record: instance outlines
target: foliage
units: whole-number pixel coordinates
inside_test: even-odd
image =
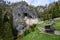
[[[35,30],[36,24],[32,24],[34,25],[30,26],[30,28],[24,32],[24,36],[25,36],[31,32],[33,32]]]
[[[12,33],[11,25],[7,22],[5,22],[4,27],[4,35],[3,39],[6,40],[13,40],[12,36],[13,38]]]
[[[42,5],[42,7],[44,11],[43,14],[39,12],[38,11],[37,9],[38,17],[44,19],[42,20],[47,20],[55,18],[60,17],[60,3],[58,2],[54,2],[50,4],[49,3],[48,7],[44,7],[44,9]]]

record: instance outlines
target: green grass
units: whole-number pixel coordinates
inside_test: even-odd
[[[60,30],[60,20],[57,20],[53,23],[56,23],[52,26],[57,30]],[[48,23],[46,22],[44,22],[42,23],[37,25],[37,27],[46,27],[44,26]]]
[[[60,36],[54,35],[55,34],[51,35],[40,33],[40,32],[36,27],[35,31],[30,33],[21,39],[22,40],[60,40]],[[55,24],[53,26],[54,28],[58,30],[59,29],[60,31],[60,20],[55,21]],[[44,22],[42,23],[37,25],[37,27],[44,27],[46,24],[46,22]]]
[[[46,23],[44,22],[40,24],[37,24],[37,27],[45,27]]]
[[[55,21],[55,24],[53,26],[56,28],[54,29],[60,30],[60,20]]]
[[[32,32],[26,36],[21,39],[24,40],[60,40],[60,36],[53,35],[49,35],[40,33],[39,32],[37,29],[36,31]]]

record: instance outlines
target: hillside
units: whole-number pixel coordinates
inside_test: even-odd
[[[35,31],[30,33],[21,39],[24,40],[60,40],[60,36],[54,35],[56,34],[51,35],[43,33],[40,32],[37,28],[38,26],[41,27],[43,26],[43,28],[45,24],[46,26],[45,22],[41,24],[36,26],[36,27]],[[60,27],[59,23],[60,25],[60,20],[56,20],[55,23],[54,28],[55,26],[56,31],[57,30],[59,29],[60,31]]]

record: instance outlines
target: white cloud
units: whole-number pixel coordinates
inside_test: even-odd
[[[55,1],[58,1],[56,0],[23,0],[24,1],[28,2],[27,3],[35,6],[40,5],[45,5]],[[12,2],[16,2],[23,1],[21,0],[5,0],[8,1]]]
[[[29,3],[27,4],[31,4],[36,6],[39,5],[45,5],[55,1],[59,1],[57,0],[23,0]]]

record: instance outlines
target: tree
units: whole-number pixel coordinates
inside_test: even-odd
[[[10,23],[6,22],[4,24],[4,35],[3,40],[13,40],[12,31]]]

